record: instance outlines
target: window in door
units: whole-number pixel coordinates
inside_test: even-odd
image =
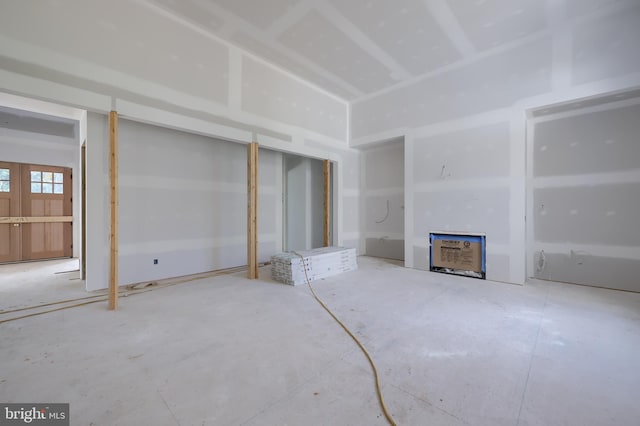
[[[0,192],[10,192],[10,169],[4,168],[0,168]]]
[[[31,171],[30,175],[31,177],[31,193],[56,194],[63,194],[63,173],[40,171]]]

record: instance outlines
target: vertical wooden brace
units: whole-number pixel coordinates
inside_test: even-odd
[[[248,145],[247,162],[248,187],[247,232],[248,262],[248,279],[258,279],[258,236],[257,221],[258,199],[258,183],[257,179],[258,173],[258,144],[254,142]]]
[[[86,222],[87,218],[86,187],[86,141],[82,144],[81,151],[81,199],[82,203],[81,208],[81,222],[82,220],[81,233],[82,246],[81,257],[82,258],[81,265],[81,279],[86,281],[86,258],[87,254],[86,245]]]
[[[112,110],[109,115],[110,176],[110,262],[109,285],[109,293],[108,310],[117,310],[118,304],[118,113]]]
[[[323,220],[324,232],[324,246],[327,247],[331,245],[331,236],[330,232],[331,220],[330,221],[331,215],[331,164],[330,160],[324,160],[323,164],[324,176],[324,216]]]

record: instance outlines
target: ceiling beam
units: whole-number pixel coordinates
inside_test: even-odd
[[[445,0],[424,0],[425,5],[445,34],[451,41],[463,58],[467,58],[476,54],[477,50],[470,41],[452,12]]]
[[[364,93],[341,78],[319,66],[313,62],[296,53],[296,52],[277,43],[276,38],[266,31],[262,30],[247,22],[213,2],[201,0],[194,0],[202,7],[207,9],[215,15],[220,17],[225,21],[224,28],[227,33],[224,37],[218,36],[224,43],[232,45],[255,56],[260,54],[249,51],[245,48],[231,41],[233,31],[228,31],[229,28],[237,28],[253,37],[275,51],[290,58],[294,61],[307,68],[311,71],[335,84],[354,96],[359,97],[364,95]],[[281,65],[272,61],[263,56],[262,59],[281,69],[290,74],[292,72],[283,69]],[[317,83],[310,82],[302,76],[297,76],[314,86],[319,87]],[[153,0],[139,0],[137,1],[150,2]],[[322,90],[329,92],[325,87]],[[179,20],[184,23],[184,19]]]
[[[292,26],[303,18],[307,14],[311,11],[311,7],[310,3],[303,1],[299,1],[295,6],[290,9],[282,16],[272,23],[266,32],[273,41]]]
[[[394,80],[403,80],[413,77],[410,73],[391,56],[368,37],[354,24],[346,18],[332,5],[325,0],[316,2],[316,9],[321,13],[333,24],[342,31],[359,47],[391,71],[391,75]]]

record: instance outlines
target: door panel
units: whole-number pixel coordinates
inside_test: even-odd
[[[72,216],[71,204],[71,172],[68,168],[22,164],[22,216],[27,217]],[[22,260],[30,260],[72,256],[72,228],[71,223],[46,223],[24,223],[22,231],[23,235]]]
[[[20,215],[20,165],[14,163],[0,162],[0,217],[14,217]],[[20,261],[21,239],[21,229],[19,224],[7,223],[0,223],[0,262]]]

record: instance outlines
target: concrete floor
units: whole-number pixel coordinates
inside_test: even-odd
[[[80,280],[79,259],[61,259],[0,265],[0,312],[8,310],[40,305],[58,301],[85,297],[90,294],[86,292],[84,282]]]
[[[386,425],[378,404],[370,368],[356,346],[311,297],[308,288],[279,285],[267,279],[252,282],[237,274],[198,280],[121,299],[119,312],[107,312],[104,302],[0,324],[0,402],[71,402],[71,425]],[[640,425],[640,294],[544,282],[517,286],[405,269],[386,261],[361,256],[359,270],[314,283],[317,292],[362,340],[377,362],[388,407],[400,425]],[[260,269],[263,277],[269,276],[268,267]]]

